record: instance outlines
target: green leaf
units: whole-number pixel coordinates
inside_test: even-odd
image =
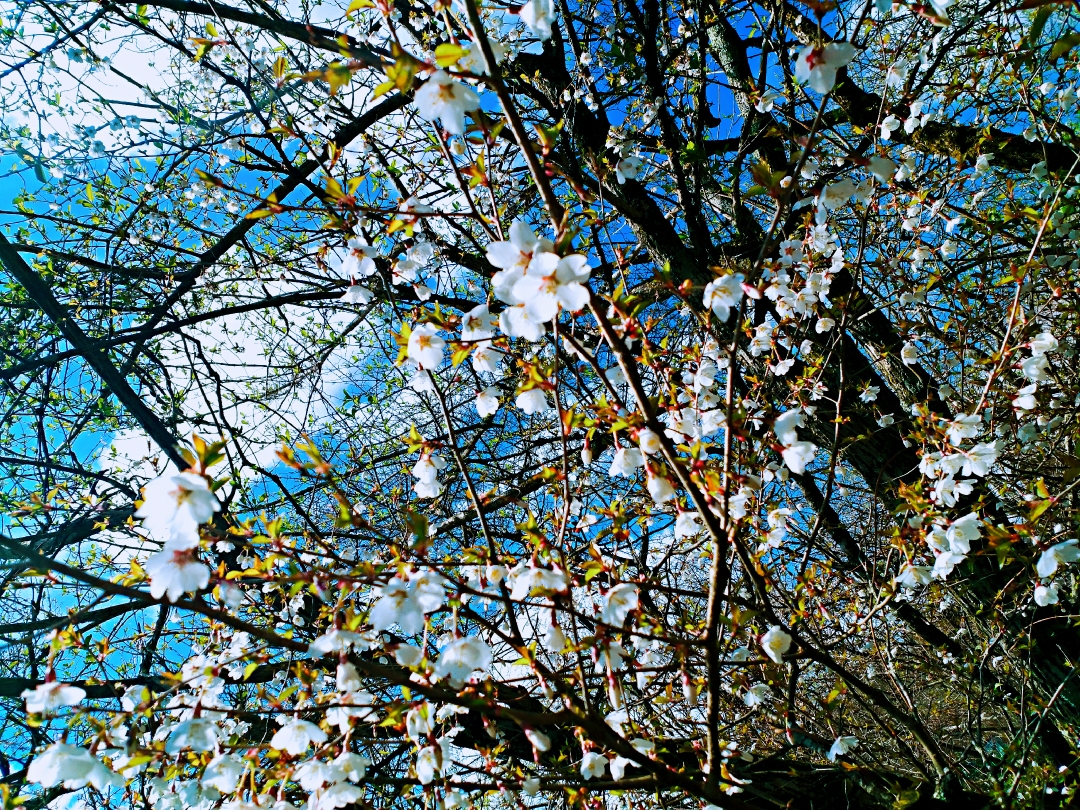
[[[345,64],[338,62],[334,62],[328,67],[325,73],[326,80],[330,86],[330,96],[336,95],[337,91],[351,82],[352,76],[352,70]]]
[[[1051,62],[1056,60],[1080,43],[1080,31],[1067,35],[1058,40],[1052,47],[1050,55]]]
[[[920,792],[916,789],[901,790],[897,795],[893,804],[893,810],[903,810],[919,801],[920,797]]]
[[[1029,503],[1030,511],[1029,510],[1028,522],[1033,523],[1048,509],[1055,503],[1056,498],[1046,498],[1033,502]]]
[[[1033,18],[1032,23],[1027,36],[1027,43],[1029,47],[1033,47],[1037,44],[1046,23],[1055,10],[1053,6],[1045,6],[1038,9]]]
[[[589,582],[604,570],[604,565],[601,561],[591,560],[583,564],[582,567],[585,572],[585,581]]]
[[[466,52],[464,48],[458,44],[454,43],[442,43],[436,47],[435,52],[436,63],[441,67],[446,68],[455,64]]]
[[[406,511],[405,517],[411,533],[418,541],[422,543],[426,542],[429,534],[428,523],[428,519],[424,514],[410,509]]]

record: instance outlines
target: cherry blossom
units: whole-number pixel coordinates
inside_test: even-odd
[[[477,670],[487,670],[493,660],[490,648],[483,640],[475,636],[468,636],[455,639],[442,648],[435,667],[435,677],[441,680],[445,679],[456,688],[460,688],[471,673]]]
[[[755,109],[760,113],[768,113],[772,111],[776,103],[785,99],[784,94],[768,88],[761,96],[755,104]]]
[[[674,527],[674,535],[676,539],[683,539],[696,536],[704,529],[700,523],[700,514],[695,511],[683,511],[678,514]]]
[[[588,751],[583,754],[580,770],[583,779],[587,780],[598,779],[602,777],[607,769],[608,763],[607,757],[592,751]]]
[[[196,537],[184,540],[178,539],[169,541],[160,552],[150,556],[143,566],[150,579],[150,593],[156,600],[165,597],[172,602],[176,602],[186,593],[195,593],[207,587],[210,579],[210,568],[195,557],[199,541]]]
[[[746,691],[743,696],[743,701],[747,707],[752,708],[765,704],[772,696],[770,688],[767,684],[755,684]]]
[[[323,656],[333,653],[346,652],[351,649],[363,650],[368,648],[368,643],[359,633],[333,628],[310,643],[308,649],[309,654],[316,656]]]
[[[527,415],[533,415],[546,412],[552,409],[543,390],[537,388],[533,388],[519,393],[515,401],[515,405]]]
[[[192,11],[191,30],[207,27],[196,58],[169,44],[170,16],[155,8],[129,19],[107,3],[109,55],[49,32],[50,16],[31,16],[26,43],[13,42],[27,64],[64,66],[88,98],[124,42],[152,38],[169,66],[168,110],[151,80],[136,129],[110,111],[66,103],[65,90],[35,81],[40,99],[7,83],[27,125],[9,133],[27,177],[50,180],[12,209],[26,271],[0,251],[22,299],[42,303],[8,360],[14,532],[2,536],[17,625],[41,630],[11,637],[13,674],[27,676],[11,753],[41,789],[97,790],[164,810],[547,807],[569,790],[584,804],[647,806],[656,791],[674,806],[716,810],[724,791],[782,804],[822,780],[942,790],[942,767],[988,802],[1005,775],[1019,807],[1076,780],[1059,771],[1080,685],[1060,680],[1053,643],[1073,607],[1073,564],[1080,562],[1072,471],[1079,397],[1073,368],[1080,187],[1067,137],[1076,118],[1075,50],[1048,49],[1062,37],[1066,8],[963,8],[957,35],[942,32],[949,3],[844,5],[747,29],[735,10],[568,8],[561,30],[554,0],[504,7],[330,9],[301,37],[304,21],[255,16],[239,27]],[[986,729],[1010,729],[1009,745],[986,747],[956,718],[990,686],[1010,699],[980,702]],[[711,77],[732,41],[760,56],[706,93],[686,92],[697,70]],[[87,430],[109,427],[109,452],[91,470]],[[221,431],[221,444],[175,443],[192,424]],[[49,119],[33,112],[42,98],[72,114]],[[981,144],[997,153],[952,155],[948,144]],[[976,621],[989,593],[1002,622]],[[86,328],[101,351],[71,353]],[[35,280],[72,314],[63,324]],[[1024,108],[992,103],[1015,86]],[[1027,724],[1013,693],[1041,709]]]
[[[637,448],[629,447],[620,447],[616,451],[609,469],[609,475],[614,477],[623,476],[631,476],[637,468],[644,466],[645,460],[642,451]]]
[[[565,592],[569,586],[569,580],[566,573],[557,568],[549,569],[531,565],[522,564],[511,571],[508,578],[511,585],[511,598],[515,600],[523,600],[536,590],[558,592]]]
[[[881,121],[879,125],[880,138],[884,141],[891,140],[892,133],[902,126],[902,122],[894,115],[890,115]]]
[[[134,515],[143,520],[143,527],[155,538],[164,543],[175,541],[179,547],[191,548],[198,542],[198,526],[209,521],[222,507],[205,477],[191,472],[167,473],[147,483],[143,489],[144,501]]]
[[[438,327],[429,323],[422,323],[413,328],[409,336],[407,349],[409,359],[413,360],[422,370],[433,370],[437,368],[442,362],[445,340],[438,333]]]
[[[234,791],[245,770],[244,762],[239,758],[230,754],[222,754],[212,759],[206,768],[201,779],[203,784],[214,788],[226,794]]]
[[[20,696],[25,700],[26,712],[33,714],[52,714],[58,709],[79,704],[86,696],[86,691],[81,688],[53,680],[44,682],[33,689],[25,689]]]
[[[289,721],[273,735],[270,743],[273,748],[285,751],[294,756],[298,756],[306,752],[312,744],[319,745],[327,740],[327,734],[316,725],[308,721],[299,719],[294,719]]]
[[[813,442],[799,440],[796,428],[803,423],[803,416],[799,411],[791,410],[779,415],[774,424],[774,430],[778,440],[783,446],[781,453],[784,462],[793,474],[799,475],[803,474],[807,465],[814,459],[818,448]]]
[[[808,82],[811,88],[822,95],[831,92],[835,84],[837,71],[851,62],[855,55],[854,46],[846,42],[832,42],[819,47],[807,46],[801,50],[795,64],[795,76],[801,81]]]
[[[542,637],[542,642],[545,649],[553,653],[559,653],[565,648],[567,641],[566,635],[558,624],[553,622],[547,626]]]
[[[1042,552],[1036,566],[1038,576],[1045,579],[1053,575],[1060,566],[1067,565],[1080,559],[1080,546],[1076,539],[1069,539],[1054,545]]]
[[[651,468],[647,468],[647,488],[650,495],[654,502],[659,505],[666,503],[675,498],[677,492],[665,475],[654,472]]]
[[[431,784],[442,771],[442,759],[441,752],[437,747],[427,746],[420,749],[417,755],[416,766],[417,777],[422,785]]]
[[[416,92],[414,99],[419,116],[429,121],[440,120],[444,129],[454,135],[465,135],[465,113],[478,109],[480,105],[479,95],[472,88],[456,80],[448,73],[439,69]]]
[[[583,283],[588,280],[591,270],[584,256],[575,253],[561,258],[552,253],[537,253],[533,257],[521,278],[513,286],[513,296],[524,305],[531,318],[538,322],[546,322],[555,318],[561,308],[573,312],[581,310],[588,304],[589,294]]]
[[[639,447],[642,453],[649,455],[654,455],[661,451],[661,442],[659,436],[649,428],[645,428],[637,432],[637,439]]]
[[[102,792],[111,787],[121,787],[124,783],[123,777],[109,770],[100,760],[84,748],[56,741],[35,757],[28,766],[26,777],[28,781],[50,788],[60,785],[69,790],[75,790],[88,786]]]
[[[378,255],[377,249],[370,245],[364,237],[358,236],[350,239],[345,248],[335,248],[329,253],[327,261],[328,265],[343,277],[349,279],[358,279],[370,277],[377,272],[377,266],[374,260]]]
[[[643,166],[641,159],[635,156],[628,156],[620,159],[615,167],[617,181],[621,186],[628,180],[636,180]]]
[[[486,257],[489,263],[501,269],[492,279],[492,288],[498,298],[508,304],[520,303],[512,292],[516,282],[522,278],[526,269],[537,254],[550,253],[555,248],[549,239],[539,237],[523,220],[515,219],[508,228],[509,240],[492,242],[487,246]]]
[[[1041,607],[1059,603],[1059,597],[1056,585],[1052,584],[1048,585],[1040,583],[1035,587],[1034,594],[1034,601]]]
[[[792,637],[779,626],[772,626],[760,639],[761,646],[767,656],[776,663],[783,663],[783,655],[790,649],[792,642]]]
[[[477,394],[476,401],[476,407],[478,414],[482,417],[490,416],[497,412],[499,407],[498,390],[495,386],[489,386]]]
[[[722,321],[726,321],[729,317],[732,308],[737,306],[743,295],[742,283],[745,277],[737,273],[724,276],[712,281],[704,288],[703,305],[710,310]]]
[[[175,754],[185,749],[189,749],[195,752],[204,752],[213,751],[217,748],[220,735],[220,731],[215,723],[205,717],[196,717],[177,724],[170,732],[165,747],[166,753]]]
[[[474,43],[461,43],[466,50],[465,54],[459,59],[457,65],[462,70],[481,75],[489,75],[481,53],[481,49]],[[504,62],[509,48],[501,42],[489,40],[489,45],[497,65]]]
[[[526,728],[524,731],[525,735],[536,751],[543,752],[549,751],[551,747],[551,740],[547,735],[540,731],[532,728]]]
[[[774,431],[778,440],[781,444],[788,445],[795,443],[798,439],[797,428],[803,424],[805,417],[801,410],[788,410],[776,418],[774,425]]]
[[[845,755],[858,746],[858,739],[852,736],[839,736],[832,744],[827,754],[827,757],[831,763],[838,758]]]
[[[438,473],[446,467],[446,461],[436,453],[423,453],[412,468],[412,474],[417,480],[413,488],[419,498],[433,498],[442,493],[442,485],[437,477]]]
[[[537,37],[543,41],[550,39],[552,35],[553,25],[556,19],[554,6],[551,0],[527,0],[520,12],[520,17]]]
[[[541,340],[545,334],[544,321],[539,318],[528,307],[524,303],[508,307],[500,313],[499,322],[501,331],[509,337],[521,337],[529,341],[534,342]]]
[[[629,613],[638,608],[639,591],[636,586],[626,583],[622,583],[612,588],[606,595],[605,603],[600,615],[601,621],[615,627],[622,627],[625,623]]]
[[[346,290],[340,299],[347,303],[367,305],[374,299],[374,293],[368,288],[364,286],[356,284],[352,284]]]

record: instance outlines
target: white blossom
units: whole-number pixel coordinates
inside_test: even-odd
[[[166,753],[175,754],[185,749],[190,749],[196,752],[204,752],[216,750],[220,735],[220,731],[215,723],[203,717],[199,717],[183,721],[172,728],[165,746]]]
[[[748,689],[744,694],[742,699],[747,707],[752,708],[763,704],[771,698],[771,688],[766,684],[756,684]]]
[[[537,388],[533,388],[519,393],[515,401],[516,407],[523,411],[527,415],[532,415],[549,411],[552,409],[542,389]]]
[[[86,696],[86,691],[82,688],[56,681],[48,681],[39,684],[33,689],[25,689],[20,696],[25,700],[26,712],[33,714],[52,714],[58,709],[79,704]]]
[[[855,55],[854,46],[846,42],[832,42],[819,47],[807,46],[800,51],[795,66],[796,78],[809,84],[812,89],[823,95],[831,92],[835,84],[837,71],[851,62]]]
[[[676,539],[683,539],[693,537],[699,534],[704,529],[700,523],[700,514],[696,511],[681,511],[677,517],[674,526],[674,535]]]
[[[834,741],[829,750],[827,756],[830,762],[835,761],[839,756],[843,756],[858,746],[858,739],[852,736],[840,736]]]
[[[547,735],[540,731],[532,728],[526,728],[524,731],[526,737],[534,748],[541,753],[549,751],[551,747],[551,740]]]
[[[521,303],[513,293],[514,286],[523,276],[535,255],[552,251],[554,246],[550,240],[538,237],[524,221],[517,219],[511,225],[508,231],[509,240],[489,243],[486,250],[486,259],[494,266],[501,269],[492,279],[492,287],[496,297],[508,304],[515,305]]]
[[[342,295],[340,300],[347,302],[345,303],[366,305],[372,301],[374,297],[374,293],[368,288],[357,284],[353,284],[347,287],[346,292]]]
[[[644,466],[645,462],[643,452],[637,448],[631,447],[620,447],[616,451],[609,469],[609,475],[616,477],[622,476],[627,477],[631,476],[637,468]]]
[[[815,444],[807,441],[799,441],[783,449],[782,456],[785,463],[792,473],[799,475],[803,474],[807,465],[814,459],[818,448]]]
[[[587,780],[598,779],[603,776],[607,768],[608,762],[607,758],[600,754],[590,751],[583,754],[580,770],[583,779]]]
[[[636,180],[643,166],[641,159],[635,156],[629,156],[620,159],[615,167],[617,181],[620,185],[624,184],[626,180]]]
[[[300,719],[293,719],[276,732],[270,741],[270,745],[277,750],[283,750],[294,756],[298,756],[306,752],[312,744],[319,745],[327,741],[327,734],[312,722]]]
[[[41,785],[45,788],[51,788],[62,784],[67,790],[75,790],[88,786],[102,792],[111,787],[121,787],[124,783],[123,778],[109,769],[96,757],[84,748],[56,741],[35,757],[29,764],[26,775],[27,781]]]
[[[585,308],[589,300],[589,291],[584,285],[592,271],[583,255],[573,254],[561,258],[553,253],[536,253],[533,257],[521,278],[514,284],[513,295],[525,308],[531,318],[540,323],[551,321],[558,315],[560,309],[575,312]]]
[[[174,603],[185,593],[194,593],[208,587],[211,572],[209,567],[196,559],[194,555],[197,538],[191,538],[195,540],[193,545],[187,545],[191,540],[174,540],[167,543],[162,551],[150,556],[143,565],[144,569],[150,578],[150,590],[152,598],[159,599],[163,597]]]
[[[886,141],[890,140],[893,132],[902,126],[901,121],[894,115],[891,114],[880,122],[879,127],[879,131],[881,140]],[[895,168],[893,173],[895,175]]]
[[[528,597],[534,590],[551,591],[559,593],[567,591],[569,584],[569,579],[565,572],[557,568],[549,569],[533,565],[521,564],[509,572],[508,577],[511,588],[511,598],[515,600],[522,600]]]
[[[353,280],[370,277],[377,272],[377,266],[374,259],[378,254],[377,250],[362,237],[352,237],[344,248],[336,248],[330,251],[327,258],[327,264],[343,278]]]
[[[663,504],[673,499],[676,495],[676,491],[665,475],[655,473],[650,469],[646,469],[647,489],[655,504]]]
[[[551,38],[554,23],[556,18],[555,9],[552,0],[528,0],[520,11],[520,17],[538,38],[545,41]]]
[[[499,408],[498,389],[494,386],[489,386],[478,393],[476,399],[476,407],[478,414],[482,417],[490,416],[496,413]]]
[[[1034,599],[1037,605],[1044,607],[1050,605],[1058,603],[1059,597],[1056,584],[1052,584],[1048,585],[1040,583],[1036,587],[1034,591]]]
[[[791,445],[798,441],[797,428],[803,425],[804,419],[804,413],[799,409],[793,409],[783,413],[777,417],[774,423],[774,432],[779,442],[784,445]]]
[[[713,280],[706,285],[703,297],[703,305],[714,313],[720,321],[725,321],[729,318],[731,309],[737,306],[743,295],[742,283],[743,279],[742,274],[730,274]]]
[[[424,625],[424,611],[415,587],[399,578],[395,577],[376,590],[378,600],[370,612],[368,620],[376,631],[382,631],[396,624],[407,635],[412,635],[420,632]]]
[[[613,587],[605,596],[605,603],[600,615],[600,620],[612,627],[621,627],[625,624],[628,614],[639,606],[639,590],[637,586],[627,583],[622,583]]]
[[[440,773],[442,769],[441,752],[437,750],[435,746],[428,746],[421,749],[417,754],[416,769],[417,777],[423,785],[431,784]]]
[[[435,677],[441,680],[446,679],[454,688],[460,688],[471,673],[477,670],[487,670],[492,664],[492,653],[486,642],[475,636],[465,636],[453,640],[442,648],[435,667]]]
[[[781,93],[775,90],[767,89],[761,96],[755,104],[755,109],[761,113],[768,113],[772,111],[775,104],[779,101],[785,100],[785,96]]]
[[[896,172],[898,167],[894,161],[884,156],[874,156],[868,160],[868,168],[878,182],[883,183],[889,183],[892,179]]]
[[[637,432],[637,439],[640,450],[647,455],[654,455],[660,451],[661,447],[661,442],[659,436],[649,428],[645,428]]]
[[[408,339],[407,350],[408,357],[415,362],[422,370],[433,370],[439,367],[442,361],[445,341],[438,333],[438,327],[429,323],[422,323],[413,328]]]
[[[783,663],[783,655],[790,649],[792,642],[792,638],[781,626],[772,626],[760,639],[760,644],[766,655],[777,664]]]
[[[221,505],[205,477],[191,472],[167,473],[147,483],[143,489],[144,501],[134,515],[143,520],[143,527],[156,539],[163,543],[174,543],[176,548],[193,548],[198,543],[198,526],[212,519],[215,512],[220,511]]]
[[[416,92],[414,98],[418,114],[427,121],[441,120],[443,128],[449,133],[460,136],[465,134],[465,113],[478,109],[480,104],[479,97],[472,88],[456,80],[449,73],[438,69]]]
[[[954,418],[950,424],[948,430],[948,435],[950,443],[957,447],[966,438],[972,438],[978,435],[982,422],[981,417],[977,414],[962,414]]]
[[[203,784],[214,788],[226,794],[234,791],[245,768],[243,760],[231,754],[222,754],[212,759],[206,768],[201,779]]]
[[[1037,563],[1036,570],[1040,578],[1046,579],[1053,575],[1057,570],[1059,566],[1067,565],[1080,559],[1080,548],[1076,539],[1070,539],[1058,543],[1043,551]]]

